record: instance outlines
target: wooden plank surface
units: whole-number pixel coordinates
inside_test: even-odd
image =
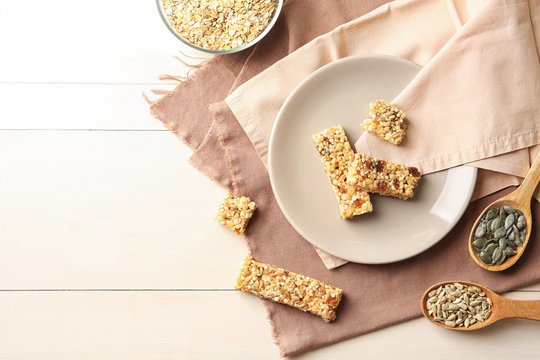
[[[2,347],[0,359],[141,359],[252,359],[279,359],[277,348],[272,343],[270,326],[266,321],[263,307],[259,299],[236,291],[222,292],[207,291],[203,292],[145,292],[137,291],[115,292],[98,291],[90,292],[0,292],[0,321],[4,330],[0,336]],[[479,331],[464,334],[442,329],[423,319],[414,320],[300,355],[296,359],[327,360],[332,358],[349,359],[415,359],[433,358],[442,359],[499,358],[501,354],[510,354],[517,359],[534,359],[538,355],[536,339],[540,336],[540,327],[537,322],[517,319],[505,320]],[[531,293],[512,293],[509,297],[522,299],[535,298]]]
[[[170,132],[102,131],[0,131],[0,205],[2,250],[0,254],[0,289],[87,288],[230,288],[247,250],[244,239],[212,220],[225,191],[200,174],[186,162],[192,152]]]
[[[141,1],[118,0],[114,1],[98,0],[76,7],[71,0],[52,0],[48,1],[30,0],[25,2],[17,1],[0,1],[0,42],[2,53],[0,72],[0,82],[17,82],[30,83],[43,82],[68,83],[157,83],[159,74],[183,74],[179,62],[172,57],[178,54],[180,42],[167,30],[159,16],[155,0]],[[190,55],[201,57],[201,53],[184,49]]]
[[[261,300],[231,289],[242,259],[247,253],[245,240],[211,220],[224,191],[187,164],[191,151],[151,116],[141,94],[153,88],[171,89],[176,82],[157,80],[160,74],[184,75],[188,69],[172,57],[180,51],[196,58],[207,57],[180,44],[161,23],[154,1],[100,0],[79,5],[67,0],[0,1],[0,228],[0,322],[4,330],[0,334],[0,359],[235,359],[244,358],[279,359]],[[462,358],[511,356],[523,359],[537,358],[540,329],[536,321],[507,320],[482,331],[466,334],[446,331],[418,319],[301,355],[299,359],[420,358],[455,359],[454,348]],[[511,298],[540,299],[540,284],[509,294]]]
[[[143,92],[151,96],[151,89],[171,90],[177,83],[164,83],[150,85],[126,84],[117,85],[113,84],[52,84],[48,83],[32,84],[0,84],[0,129],[76,129],[83,130],[87,129],[98,130],[166,130],[162,124],[151,115],[147,103],[143,97]]]

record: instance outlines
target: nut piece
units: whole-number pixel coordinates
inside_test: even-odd
[[[312,136],[316,146],[316,148],[321,157],[321,161],[327,174],[337,199],[342,219],[351,218],[351,217],[372,211],[372,205],[368,194],[347,183],[347,171],[350,163],[353,159],[354,155],[345,133],[340,125],[324,130]]]
[[[255,203],[251,201],[248,197],[234,197],[230,194],[227,194],[227,196],[223,201],[215,218],[219,223],[228,227],[233,230],[238,234],[243,234],[247,226],[249,221],[257,207]]]
[[[407,127],[406,123],[404,121],[405,117],[405,113],[385,100],[379,100],[374,103],[370,103],[369,109],[370,119],[367,119],[362,122],[361,126],[368,131],[373,133],[382,139],[387,141],[395,145],[399,145],[404,138]]]
[[[268,25],[274,14],[277,5],[276,0],[161,0],[164,14],[168,22],[178,35],[190,43],[205,49],[216,50],[227,50],[239,47],[255,39]]]
[[[409,167],[399,164],[382,160],[362,154],[356,154],[353,161],[350,166],[347,177],[350,185],[355,186],[360,190],[395,197],[402,199],[408,199],[414,195],[413,189],[416,187],[420,179],[421,175],[416,167]]]
[[[242,291],[246,292],[271,301],[291,306],[297,309],[320,316],[326,322],[330,322],[336,319],[336,310],[341,300],[343,294],[343,290],[303,275],[287,271],[278,267],[254,261],[251,257],[247,257],[244,261],[239,275],[237,279],[235,288]]]

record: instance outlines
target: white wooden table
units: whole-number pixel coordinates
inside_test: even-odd
[[[154,1],[103,0],[81,3],[64,0],[0,1],[0,327],[0,359],[122,359],[279,358],[261,300],[232,290],[240,263],[247,253],[245,241],[211,219],[225,191],[187,164],[191,151],[151,116],[141,93],[152,88],[171,89],[175,83],[156,80],[159,74],[183,74],[188,70],[172,57],[180,49],[195,56],[168,32],[159,19]],[[351,358],[453,358],[454,349],[466,359],[476,355],[496,358],[516,352],[516,359],[539,358],[540,323],[523,320],[507,320],[483,331],[467,334],[446,331],[419,319],[301,355],[305,359]],[[513,298],[540,299],[540,285],[508,294]]]

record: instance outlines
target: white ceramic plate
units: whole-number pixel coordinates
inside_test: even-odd
[[[312,134],[340,123],[344,128],[352,145],[362,132],[361,121],[368,116],[368,104],[380,98],[391,100],[408,84],[420,69],[418,65],[400,58],[376,55],[374,56],[350,57],[334,62],[319,69],[300,84],[284,103],[279,113],[271,135],[269,150],[269,170],[272,187],[280,208],[294,228],[309,242],[330,254],[355,262],[373,264],[393,262],[405,259],[420,253],[435,244],[447,234],[463,214],[470,200],[476,180],[476,168],[463,166],[423,176],[413,198],[407,201],[376,195],[371,196],[374,208],[372,213],[358,216],[351,220],[340,220],[337,202],[312,141]]]

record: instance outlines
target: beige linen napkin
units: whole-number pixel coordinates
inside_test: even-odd
[[[386,5],[311,42],[244,84],[228,96],[226,101],[254,145],[266,166],[269,135],[279,108],[290,92],[313,71],[326,64],[341,57],[371,53],[380,53],[404,57],[426,66],[396,100],[403,98],[409,102],[398,102],[416,122],[410,125],[407,139],[399,148],[391,145],[366,132],[356,144],[357,150],[385,159],[417,166],[424,172],[432,172],[465,163],[484,169],[510,174],[490,177],[491,173],[479,172],[479,184],[473,198],[478,198],[519,182],[518,176],[524,176],[538,149],[526,148],[540,142],[540,122],[535,116],[540,113],[540,108],[535,99],[539,98],[538,36],[533,36],[538,27],[538,0],[440,1],[399,1]],[[340,266],[344,261],[317,250],[327,268]],[[500,82],[493,75],[504,64],[513,65]],[[417,105],[416,100],[429,105],[419,118],[409,108],[423,108]],[[414,137],[410,135],[418,128],[423,129]],[[457,144],[449,133],[460,138]],[[429,92],[433,86],[438,86],[437,91]],[[445,116],[432,116],[435,112]],[[474,116],[467,116],[474,109]]]

